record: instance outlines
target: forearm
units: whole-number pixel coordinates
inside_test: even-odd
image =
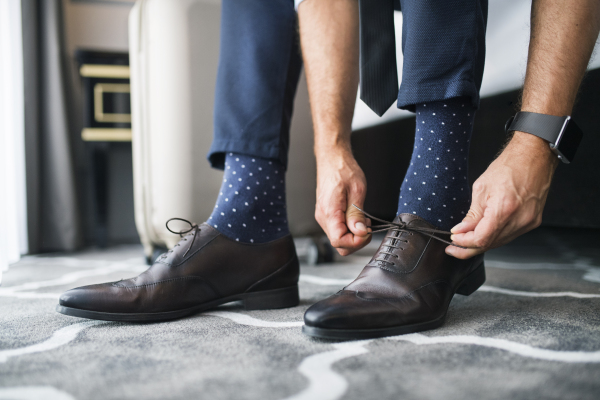
[[[531,34],[526,75],[523,92],[522,110],[560,116],[570,115],[582,80],[600,30],[600,0],[534,0],[532,5]]]
[[[350,141],[351,125],[358,84],[358,58],[359,54],[358,41],[358,0],[306,0],[299,6],[300,34],[315,134],[315,151],[318,160],[324,158],[319,155],[327,155],[337,151],[350,152]]]
[[[450,246],[446,249],[447,253],[459,258],[467,258],[507,243],[522,234],[540,225],[544,208],[554,171],[559,161],[555,154],[551,152],[547,142],[533,135],[521,132],[516,132],[502,153],[474,183],[472,204],[466,218],[452,229],[452,240],[468,250]],[[534,0],[532,9],[531,40],[521,110],[559,116],[571,115],[578,90],[600,29],[600,0]]]
[[[532,5],[531,32],[527,68],[520,110],[559,116],[571,115],[578,91],[600,30],[600,0],[534,0]],[[521,132],[515,132],[514,136],[507,148],[509,151],[533,153],[538,161],[555,168],[558,164],[558,160],[550,150],[547,143],[538,137]]]

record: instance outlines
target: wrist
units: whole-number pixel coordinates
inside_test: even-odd
[[[510,153],[514,153],[534,159],[539,162],[546,164],[550,167],[555,168],[559,165],[559,160],[555,153],[551,150],[548,142],[534,135],[525,132],[515,131],[510,141],[505,150]]]
[[[338,135],[334,136],[332,134],[332,137],[319,139],[320,138],[315,138],[315,144],[314,149],[317,160],[317,163],[334,158],[342,158],[353,157],[350,139],[349,135],[347,136]]]

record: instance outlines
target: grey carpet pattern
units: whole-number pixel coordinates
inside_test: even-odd
[[[599,399],[600,391],[600,235],[593,231],[540,229],[503,248],[489,252],[486,257],[487,283],[470,297],[455,296],[443,328],[421,333],[366,341],[336,342],[310,339],[301,333],[302,315],[309,305],[335,292],[357,275],[374,250],[375,244],[354,255],[323,266],[302,265],[301,304],[288,310],[246,311],[235,302],[211,312],[171,322],[143,324],[90,321],[64,316],[53,311],[59,294],[70,287],[131,277],[145,269],[139,245],[76,253],[26,257],[5,274],[0,289],[0,399],[332,399]]]

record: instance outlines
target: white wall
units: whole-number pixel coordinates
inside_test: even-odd
[[[90,48],[111,51],[128,51],[128,15],[135,1],[131,0],[63,0],[63,5],[67,51],[72,57],[76,48]]]
[[[525,73],[529,40],[531,0],[489,0],[489,7],[486,46],[486,62],[481,91],[481,98],[521,88]],[[394,105],[380,118],[361,101],[357,100],[354,119],[352,125],[353,129],[359,129],[383,123],[396,119],[410,117],[412,113],[396,109]],[[402,24],[401,13],[395,12],[397,55],[397,65],[402,66],[401,36]],[[600,57],[595,57],[590,63],[588,69],[600,68]],[[402,75],[400,67],[398,73],[400,83]]]

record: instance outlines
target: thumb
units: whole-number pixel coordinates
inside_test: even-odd
[[[349,199],[349,206],[346,212],[346,223],[349,229],[354,235],[361,236],[365,236],[368,234],[367,225],[367,219],[363,212],[362,212],[352,205],[353,204],[357,206],[362,209],[362,200],[360,203],[356,201],[352,203],[351,199]]]

